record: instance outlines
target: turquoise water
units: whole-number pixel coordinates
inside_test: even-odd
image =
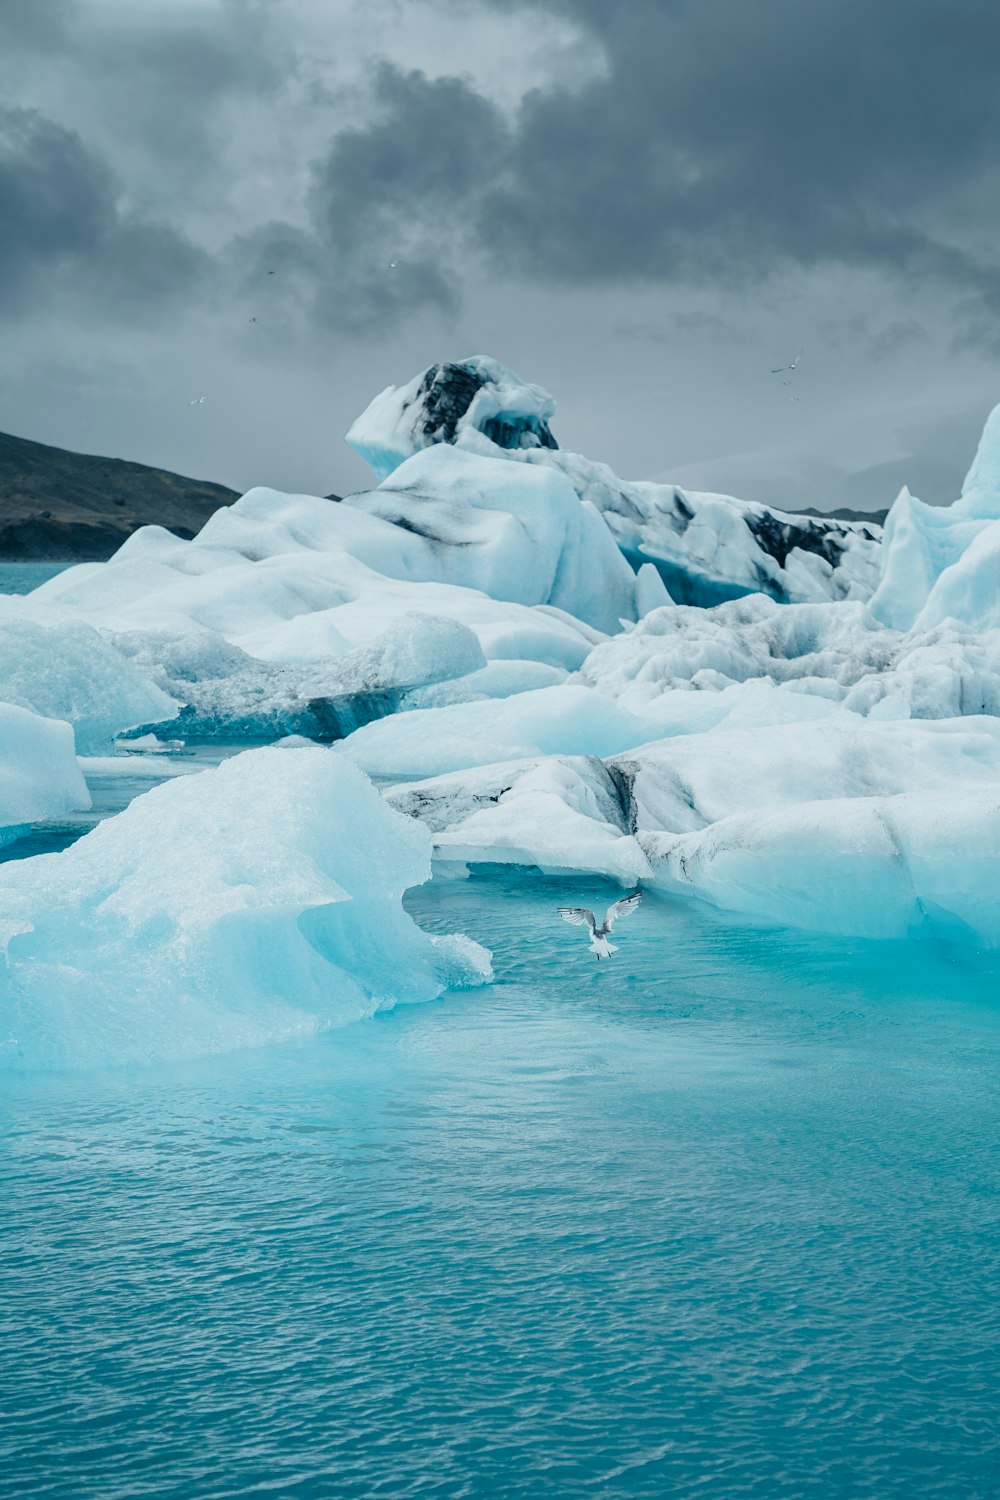
[[[0,561],[0,593],[15,594],[26,594],[50,579],[74,564],[70,561],[22,562]]]
[[[411,908],[430,928],[466,931],[495,950],[496,985],[383,1015],[305,1044],[134,1071],[4,1079],[0,1168],[0,1471],[4,1496],[89,1497],[574,1497],[988,1497],[998,1493],[997,1063],[1000,1046],[997,963],[946,948],[844,943],[732,926],[694,909],[653,898],[621,927],[621,953],[599,967],[553,906],[613,894],[594,884],[497,874],[417,892]]]

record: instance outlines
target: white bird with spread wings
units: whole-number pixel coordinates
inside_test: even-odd
[[[598,960],[610,957],[612,953],[618,951],[616,946],[608,942],[607,937],[618,918],[635,910],[642,898],[642,891],[637,891],[612,904],[606,911],[603,922],[598,926],[593,911],[580,907],[558,907],[558,911],[566,921],[574,925],[587,925],[591,937],[590,950],[595,953]]]

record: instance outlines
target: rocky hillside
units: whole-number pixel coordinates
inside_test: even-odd
[[[160,524],[183,538],[193,537],[213,512],[237,499],[237,493],[219,484],[196,480],[134,462],[74,453],[0,432],[0,557],[12,560],[74,559],[97,560],[108,559],[131,533],[145,524]]]

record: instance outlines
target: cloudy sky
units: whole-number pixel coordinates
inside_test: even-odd
[[[242,488],[258,483],[318,492],[364,488],[369,475],[341,437],[371,395],[438,360],[487,352],[557,396],[556,437],[631,477],[669,478],[791,506],[888,505],[902,482],[933,503],[953,500],[987,410],[1000,398],[1000,7],[992,0],[407,0],[0,0],[0,429],[70,448],[130,457]],[[790,385],[769,371],[802,355]]]

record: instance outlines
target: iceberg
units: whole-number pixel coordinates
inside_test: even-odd
[[[861,604],[779,605],[760,594],[707,609],[680,606],[652,612],[632,630],[596,646],[580,668],[579,679],[639,716],[659,712],[666,733],[709,727],[729,716],[738,701],[744,718],[755,702],[767,721],[778,711],[780,693],[788,718],[808,716],[802,697],[812,697],[814,712],[821,714],[824,700],[860,714],[884,718],[944,718],[1000,712],[1000,630],[978,630],[948,621],[924,631],[889,629]]]
[[[145,721],[172,717],[178,704],[132,665],[100,633],[82,621],[38,608],[34,602],[0,597],[0,699],[22,706],[46,718],[64,720],[72,726],[79,754],[96,754],[109,748],[119,733]]]
[[[480,434],[491,449],[557,448],[549,426],[556,402],[542,387],[523,383],[497,361],[483,356],[431,366],[402,387],[389,386],[376,396],[348,432],[346,441],[367,461],[382,481],[410,456],[435,444],[452,444],[464,438],[481,450]]]
[[[187,1056],[314,1033],[401,1003],[432,1000],[449,987],[487,982],[490,955],[464,937],[430,938],[401,907],[403,890],[429,878],[431,837],[422,826],[390,809],[355,766],[319,747],[288,750],[269,747],[245,752],[212,770],[163,782],[60,854],[36,856],[0,870],[6,967],[0,978],[0,1060],[7,1065],[67,1067]]]
[[[561,474],[581,500],[599,511],[619,548],[637,569],[653,563],[671,597],[681,603],[708,605],[759,591],[786,603],[869,598],[878,583],[881,530],[876,524],[791,514],[729,496],[685,490],[676,485],[622,480],[606,465],[558,448],[549,426],[556,403],[542,388],[525,383],[493,359],[476,357],[431,367],[402,387],[388,387],[375,398],[349,429],[347,440],[384,480],[418,453],[438,445],[451,445],[484,458],[495,458]]]
[[[40,716],[15,705],[0,702],[0,846],[16,840],[36,821],[55,818],[90,808],[91,799],[75,753],[73,732],[68,724]]]
[[[180,734],[186,742],[249,740],[271,741],[295,734],[324,744],[342,738],[362,724],[395,712],[412,690],[475,673],[486,663],[476,634],[456,620],[415,613],[403,615],[369,646],[343,650],[342,655],[299,662],[277,662],[257,660],[210,631],[193,631],[181,637],[138,633],[115,636],[116,646],[184,707],[166,723],[137,726],[127,738],[138,741],[158,731]]]
[[[903,488],[887,517],[879,583],[871,602],[872,612],[880,621],[898,630],[929,630],[949,620],[991,630],[1000,628],[1000,413],[1000,405],[991,412],[958,500],[948,508],[926,505]]]
[[[620,619],[634,620],[647,610],[671,599],[651,565],[638,577],[622,556],[595,507],[581,500],[568,480],[553,470],[519,467],[445,446],[424,449],[402,463],[375,491],[350,497],[342,503],[388,522],[408,535],[406,563],[410,576],[478,588],[495,599],[553,606],[604,631],[617,631]]]
[[[1000,898],[997,894],[1000,869],[1000,783],[963,796],[948,792],[929,797],[914,792],[886,798],[828,799],[770,811],[737,814],[678,840],[643,839],[659,887],[694,892],[724,909],[770,925],[798,926],[828,933],[882,939],[942,938],[988,949],[1000,948]]]
[[[261,738],[295,731],[330,739],[395,708],[404,693],[474,673],[491,662],[522,662],[563,673],[577,669],[595,643],[668,597],[652,568],[634,575],[597,517],[558,476],[517,471],[447,449],[420,454],[385,488],[341,503],[256,489],[211,518],[196,538],[185,542],[154,526],[136,532],[107,564],[70,568],[32,594],[33,608],[90,630],[90,654],[117,662],[120,678],[143,684],[147,698],[113,726],[164,727],[181,706],[180,731]],[[481,679],[472,691],[488,695],[490,679]]]
[[[822,720],[680,735],[605,758],[564,756],[515,760],[394,786],[383,794],[396,808],[422,820],[433,834],[435,859],[445,864],[508,863],[605,875],[629,886],[639,881],[693,896],[772,925],[874,937],[944,936],[991,947],[1000,944],[1000,845],[989,843],[1000,828],[1000,720],[985,717],[943,721],[878,721],[836,709]]]
[[[566,754],[606,756],[654,737],[656,725],[636,717],[585,685],[568,684],[518,693],[504,698],[471,701],[397,713],[390,718],[362,726],[336,747],[338,753],[354,761],[372,776],[394,780],[413,779],[490,764],[494,761]]]
[[[628,823],[613,765],[593,756],[554,756],[506,762],[385,788],[385,799],[401,812],[420,819],[433,833],[435,865],[511,864],[534,867],[546,873],[586,872],[600,874],[629,886],[651,876],[651,868]]]

